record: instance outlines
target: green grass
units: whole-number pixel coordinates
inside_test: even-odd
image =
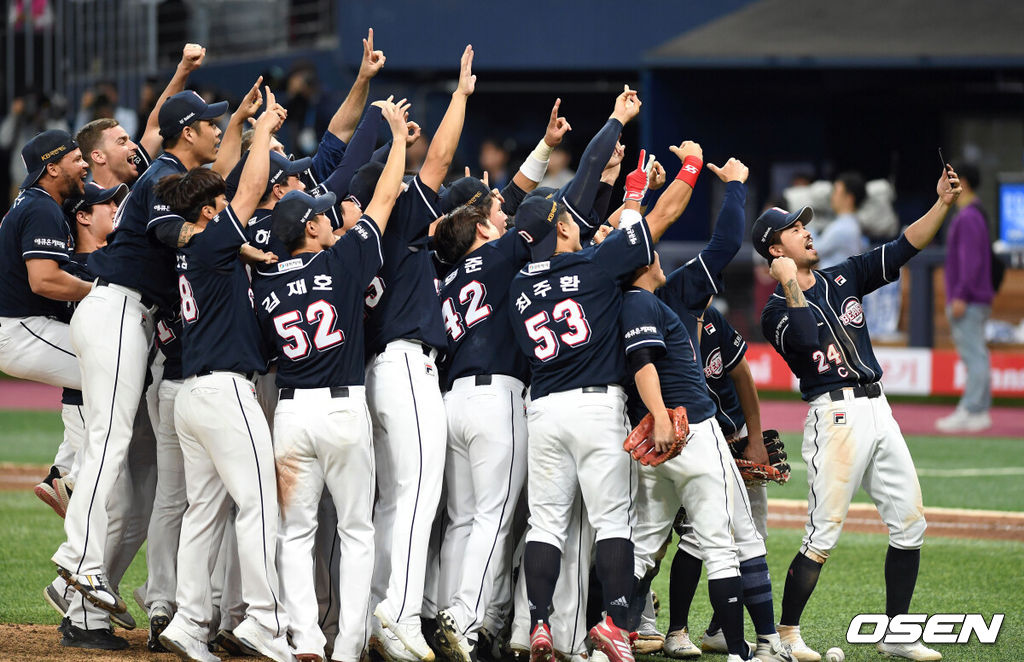
[[[64,539],[63,521],[29,491],[23,492],[0,492],[0,521],[2,525],[0,540],[0,623],[19,623],[56,624],[60,621],[55,611],[44,602],[41,591],[56,577],[53,563],[49,559]],[[120,590],[137,622],[145,623],[145,615],[137,606],[131,596],[132,590],[145,582],[146,576],[144,546],[121,583]]]
[[[1020,511],[1024,510],[1024,439],[966,439],[962,438],[909,436],[906,440],[918,469],[925,507],[936,507]],[[795,464],[790,481],[784,486],[773,485],[769,489],[769,498],[807,499],[806,470],[800,457],[801,435],[797,433],[784,433],[782,437],[790,458]],[[929,473],[963,469],[983,471],[989,469],[1001,471],[1019,469],[1019,473],[1006,475],[965,475],[961,476],[933,475]],[[855,502],[871,503],[870,499],[861,488],[854,498]]]
[[[7,462],[29,464],[50,464],[63,437],[63,426],[59,412],[13,411],[0,410],[0,462]]]
[[[961,645],[934,645],[947,660],[961,662],[1019,659],[1024,653],[1024,576],[1021,572],[1021,558],[1024,553],[1024,543],[928,537],[922,552],[922,565],[912,606],[914,613],[982,613],[988,623],[993,613],[1006,613],[996,645],[979,644],[972,636],[972,643]],[[878,534],[842,533],[838,546],[823,570],[816,589],[803,615],[801,629],[806,642],[821,653],[833,646],[842,647],[849,662],[881,660],[873,646],[846,644],[845,635],[853,616],[860,613],[885,613],[883,566],[888,537]],[[773,529],[769,531],[768,556],[774,591],[776,620],[780,616],[782,592],[787,568],[800,544],[802,531]],[[700,634],[710,617],[705,575],[696,594],[689,619],[691,633]],[[663,605],[657,622],[664,633],[668,626],[668,577],[674,545],[653,585]],[[748,620],[746,636],[750,641],[755,634]],[[716,661],[725,657],[710,656]]]

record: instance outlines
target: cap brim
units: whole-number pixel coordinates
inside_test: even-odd
[[[549,259],[554,252],[557,241],[557,232],[553,228],[542,240],[531,246],[531,256],[533,261],[541,261]]]
[[[290,164],[287,169],[287,175],[292,176],[300,174],[311,167],[312,159],[311,157],[307,157],[289,162]]]
[[[197,119],[200,120],[208,120],[217,118],[225,114],[228,109],[228,101],[222,101],[208,105],[206,110],[201,113]]]
[[[98,194],[97,198],[93,204],[101,204],[112,200],[118,204],[120,204],[127,197],[129,190],[127,185],[123,183],[102,191]]]
[[[813,219],[813,209],[809,206],[805,206],[798,211],[790,214],[790,216],[787,220],[787,224],[782,228],[778,229],[784,229],[790,227],[798,221],[799,221],[806,227]]]
[[[44,167],[32,172],[29,172],[25,179],[22,182],[20,186],[21,189],[26,189],[30,187],[35,184],[42,175],[46,167]]]
[[[332,192],[328,192],[314,199],[314,203],[313,210],[315,214],[321,214],[331,209],[336,203],[336,195]]]

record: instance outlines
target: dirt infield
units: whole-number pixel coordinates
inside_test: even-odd
[[[138,629],[133,631],[115,630],[116,634],[129,640],[130,648],[123,651],[106,652],[63,647],[59,645],[60,636],[54,625],[13,624],[15,625],[0,625],[0,660],[20,660],[74,662],[85,661],[94,662],[174,660],[178,659],[174,654],[157,654],[149,652],[146,648],[147,629]]]

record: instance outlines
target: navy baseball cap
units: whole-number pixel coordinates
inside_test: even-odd
[[[197,121],[214,119],[224,114],[228,109],[228,103],[223,101],[212,104],[207,104],[200,95],[193,91],[187,90],[170,96],[159,109],[158,118],[160,135],[166,139],[176,137],[185,126]]]
[[[85,187],[84,195],[70,199],[65,205],[66,212],[70,219],[74,219],[77,212],[81,210],[90,208],[95,205],[105,203],[112,200],[119,205],[127,195],[129,191],[128,185],[122,183],[110,188],[106,189],[94,182],[88,182]]]
[[[772,207],[761,214],[753,224],[751,234],[751,240],[756,251],[770,261],[772,257],[769,252],[772,235],[776,232],[790,227],[798,221],[802,222],[806,226],[813,218],[813,210],[808,205],[793,213],[777,207]]]
[[[556,246],[557,234],[555,230],[555,225],[558,219],[566,209],[564,205],[558,201],[540,196],[536,196],[525,199],[520,205],[516,213],[515,231],[531,246],[531,255],[534,262],[550,258]]]
[[[446,214],[458,207],[465,205],[483,206],[483,201],[489,201],[491,190],[478,178],[469,176],[458,179],[443,191],[439,197],[439,201],[441,212]],[[483,211],[489,211],[489,204]]]
[[[384,164],[375,161],[371,161],[358,168],[349,183],[347,201],[351,198],[359,206],[360,210],[365,210],[372,198],[377,184],[384,168]]]
[[[21,189],[28,188],[37,182],[45,170],[45,166],[50,163],[57,163],[69,153],[78,147],[77,143],[68,131],[54,129],[45,131],[37,135],[27,142],[20,152],[28,174],[20,185]]]
[[[324,213],[333,207],[336,202],[336,197],[333,193],[329,192],[319,197],[314,197],[302,191],[290,191],[276,204],[272,213],[272,232],[281,241],[287,245],[305,231],[305,223],[314,219],[316,215]]]
[[[293,161],[278,152],[270,150],[269,178],[263,195],[267,195],[275,184],[282,184],[287,181],[288,177],[299,175],[310,167],[312,159],[308,157]],[[233,198],[238,188],[242,172],[250,152],[247,151],[228,175],[225,181],[226,191],[226,196],[229,200]]]

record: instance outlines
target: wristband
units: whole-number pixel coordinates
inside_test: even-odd
[[[697,156],[686,156],[679,172],[675,179],[685,182],[693,189],[703,166],[702,160]]]
[[[520,167],[520,171],[531,181],[539,182],[543,179],[547,169],[550,155],[553,149],[542,139],[523,163]]]
[[[624,229],[640,222],[643,218],[639,211],[631,209],[623,209],[620,214],[619,223],[619,229]]]

